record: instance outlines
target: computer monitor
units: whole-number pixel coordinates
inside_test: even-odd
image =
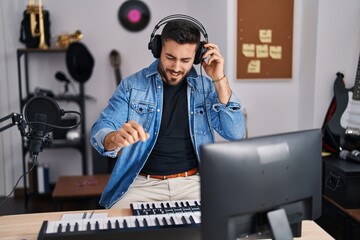
[[[202,235],[205,240],[217,240],[240,239],[246,236],[256,238],[277,236],[290,233],[294,237],[301,237],[301,220],[316,220],[321,214],[321,198],[322,158],[321,154],[322,144],[321,130],[317,129],[308,130],[251,138],[243,140],[202,145],[200,154],[201,160],[200,172],[201,176]],[[270,212],[270,220],[266,215]]]

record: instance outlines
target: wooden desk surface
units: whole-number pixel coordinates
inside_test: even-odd
[[[15,240],[25,239],[28,240],[32,240],[37,238],[39,231],[44,220],[54,221],[55,220],[60,220],[64,213],[83,213],[84,211],[70,211],[65,212],[52,212],[46,213],[24,214],[14,215],[0,216],[0,239]],[[302,237],[294,239],[312,240],[319,239],[323,240],[334,239],[313,221],[303,221],[302,232]],[[95,210],[95,213],[108,213],[108,217],[119,216],[128,216],[132,214],[130,209],[109,210],[105,210]],[[92,210],[88,210],[87,212],[92,212]]]
[[[67,211],[65,212],[52,212],[44,213],[26,214],[10,215],[0,216],[0,239],[12,239],[17,240],[24,239],[29,240],[33,239],[37,239],[38,234],[42,224],[44,220],[54,221],[56,220],[60,220],[63,214],[68,213],[83,213],[86,211]],[[131,209],[126,209],[110,210],[104,209],[106,210],[95,210],[94,213],[108,213],[108,217],[119,216],[126,216],[131,215]],[[88,210],[89,213],[94,210]]]
[[[103,174],[99,175],[95,175],[75,176],[60,176],[55,186],[52,196],[54,198],[66,198],[81,197],[85,197],[100,196],[107,183],[110,176],[109,174]]]
[[[342,211],[355,220],[355,221],[360,222],[360,209],[346,209],[344,208],[340,205],[325,195],[323,195],[323,198],[335,206]]]

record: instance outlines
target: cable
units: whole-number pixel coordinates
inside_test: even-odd
[[[27,125],[29,125],[31,127],[32,124],[41,124],[50,127],[60,129],[70,129],[78,127],[82,122],[83,118],[81,114],[79,112],[73,111],[64,111],[64,114],[71,113],[73,113],[79,115],[80,118],[79,122],[72,126],[60,126],[47,123],[43,122],[35,121],[28,122]]]
[[[7,195],[5,199],[2,200],[0,204],[0,209],[4,203],[5,203],[7,199],[8,200],[15,190],[17,186],[22,178],[30,173],[34,168],[37,164],[38,160],[37,155],[33,155],[33,165],[27,172],[22,174],[17,181],[11,192]]]
[[[204,80],[202,72],[202,66],[200,66],[200,74],[201,80],[203,91],[203,97],[204,105],[204,109],[206,116],[207,121],[210,131],[212,130],[211,124],[209,120],[209,119],[211,116],[210,114],[210,117],[207,109],[206,106],[205,88],[204,85]],[[204,61],[203,59],[202,61]]]

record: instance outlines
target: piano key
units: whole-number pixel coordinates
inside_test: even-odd
[[[191,213],[183,213],[183,222],[185,219],[185,223],[183,224],[193,224],[193,222],[192,222],[190,217],[191,215]]]
[[[51,233],[54,233],[54,229],[55,221],[48,221],[45,233],[47,234]]]
[[[120,224],[118,220],[116,220],[115,224],[115,228],[119,229],[120,228]]]
[[[155,219],[155,222],[156,226],[161,226],[160,222],[158,217],[157,216],[153,219]]]
[[[148,220],[149,217],[146,215],[142,215],[144,216],[136,216],[136,220],[138,223],[138,227],[145,227],[149,225]]]
[[[79,231],[79,224],[76,222],[75,221],[74,230],[75,232]]]
[[[136,226],[135,222],[137,218],[136,216],[132,216],[128,217],[124,217],[127,219],[129,229],[130,228],[135,228]]]
[[[138,210],[139,208],[138,203],[136,202],[132,202],[134,203],[130,203],[130,208],[133,210]]]
[[[170,208],[175,206],[172,206],[172,202],[168,201],[166,201],[165,204],[166,208]]]
[[[172,217],[174,216],[169,216],[170,218],[171,225],[176,225],[175,222],[174,218]]]
[[[123,228],[128,228],[128,223],[126,219],[123,219],[122,224],[123,222]]]
[[[181,219],[182,216],[178,214],[173,214],[171,215],[174,220],[175,224],[178,225],[182,225],[183,223]]]
[[[201,219],[200,215],[195,214],[193,215],[192,216],[195,222],[195,224],[200,224],[201,223]]]
[[[166,226],[169,225],[167,221],[166,217],[162,217],[161,221],[165,227]]]
[[[144,227],[148,227],[148,224],[146,219],[144,218],[142,222],[143,222]]]
[[[70,232],[70,227],[71,229],[70,223],[67,223],[66,226],[65,232]]]
[[[194,220],[193,216],[189,216],[189,219],[192,224],[195,224],[195,220]]]
[[[145,225],[145,220],[147,225],[149,227],[155,226],[154,222],[152,221],[150,216],[144,216],[143,222],[144,220],[144,227]]]
[[[162,207],[160,202],[156,202],[154,203],[155,207],[156,208],[161,209]]]
[[[140,224],[138,218],[136,218],[135,221],[135,225],[136,227],[140,227]]]
[[[61,233],[62,231],[62,224],[60,223],[57,228],[57,233]]]
[[[91,231],[92,230],[91,225],[90,221],[89,223],[88,221],[86,224],[86,231]]]
[[[155,220],[157,215],[150,215],[152,216],[148,216],[148,222],[150,226],[159,226],[157,225]]]

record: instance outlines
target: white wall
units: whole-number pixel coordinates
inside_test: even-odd
[[[353,84],[360,46],[360,29],[357,25],[360,21],[360,0],[295,0],[294,20],[293,65],[293,78],[286,80],[275,79],[271,80],[235,80],[236,26],[236,0],[221,1],[217,0],[187,0],[183,1],[145,0],[151,11],[151,19],[147,28],[137,33],[128,32],[117,21],[117,11],[123,1],[108,0],[104,1],[86,0],[44,0],[44,7],[50,11],[52,34],[71,33],[80,28],[84,35],[83,43],[87,45],[96,60],[92,77],[86,84],[86,94],[96,98],[96,102],[87,101],[86,122],[87,133],[100,112],[106,106],[107,101],[115,87],[115,80],[108,56],[112,49],[118,50],[122,57],[121,71],[124,77],[148,65],[153,59],[147,48],[150,34],[155,24],[165,16],[176,13],[185,13],[197,18],[205,27],[209,35],[209,40],[218,44],[226,60],[226,72],[234,92],[240,97],[248,112],[248,122],[249,136],[255,136],[317,127],[321,127],[328,105],[332,97],[332,88],[336,71],[344,71],[348,87]],[[18,42],[21,15],[28,1],[0,0],[0,113],[0,117],[12,112],[19,112],[16,55],[16,49],[24,46]],[[22,170],[19,132],[14,128],[0,134],[0,150],[4,150],[0,157],[0,181],[6,180],[4,191],[0,185],[0,195],[10,192],[12,187]],[[62,91],[62,85],[55,81],[54,74],[58,69],[67,73],[63,55],[35,55],[30,58],[31,87],[39,86],[53,89],[54,93]],[[81,174],[77,151],[61,151],[56,153],[45,151],[39,155],[39,159],[50,163],[53,181],[59,175]],[[88,146],[89,166],[91,162],[90,146]],[[61,155],[53,160],[54,155]]]
[[[332,85],[336,77],[335,73],[339,71],[345,74],[345,85],[349,88],[354,85],[360,50],[360,1],[356,0],[348,0],[344,1],[338,0],[320,0],[319,9],[317,38],[315,87],[316,91],[315,94],[314,109],[318,111],[314,116],[314,123],[319,125],[323,120],[324,115],[333,95],[333,90]]]
[[[17,79],[16,56],[16,48],[21,46],[18,45],[19,29],[20,18],[14,17],[15,16],[21,16],[23,5],[20,1],[15,1],[7,0],[5,1],[0,1],[0,68],[0,117],[6,116],[12,112],[19,112],[18,90]],[[13,187],[17,179],[22,173],[22,161],[20,150],[21,150],[20,139],[20,134],[15,126],[9,129],[0,133],[0,151],[0,178],[1,184],[0,191],[0,195],[9,194]],[[7,121],[0,125],[1,127],[11,122]]]
[[[293,75],[292,79],[268,79],[234,80],[232,86],[234,91],[239,95],[246,108],[248,116],[248,133],[249,137],[275,133],[291,131],[299,129],[299,110],[298,106],[299,102],[299,67],[300,53],[299,44],[301,43],[299,38],[302,18],[302,6],[305,1],[295,1],[294,13],[293,54]],[[237,50],[236,41],[236,0],[232,0],[228,7],[229,14],[227,28],[228,43],[227,45],[229,57],[228,75],[231,75],[233,79],[236,79],[236,54]]]

